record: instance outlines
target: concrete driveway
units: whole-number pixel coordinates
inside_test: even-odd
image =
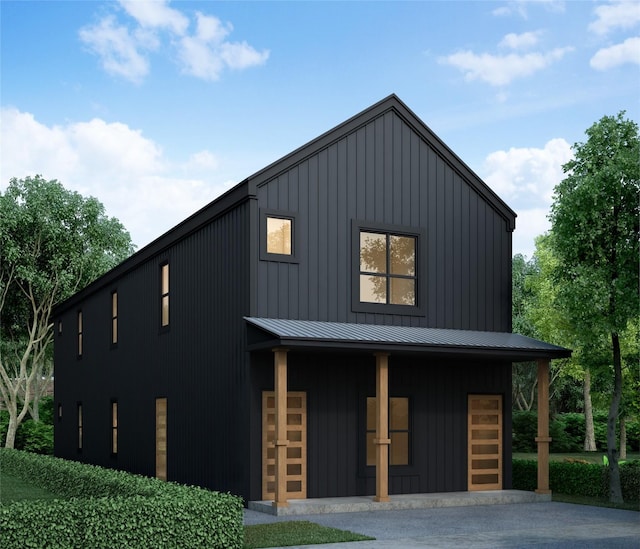
[[[330,549],[449,548],[548,548],[605,549],[640,548],[640,513],[604,508],[552,502],[503,505],[485,505],[428,509],[303,515],[292,517],[276,517],[245,509],[245,525],[295,520],[305,520],[374,537],[375,541],[303,546],[313,549],[326,548]]]

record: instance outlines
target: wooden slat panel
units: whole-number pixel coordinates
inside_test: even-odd
[[[502,456],[503,452],[502,439],[503,423],[502,406],[502,397],[498,395],[469,395],[468,400],[468,490],[497,490],[502,489]],[[492,432],[496,433],[494,437],[486,438],[486,434]]]
[[[305,499],[307,495],[307,419],[306,392],[287,392],[287,453],[286,466],[287,472],[286,477],[287,499]],[[262,397],[262,500],[274,500],[275,494],[275,396],[273,391],[264,391]]]
[[[156,477],[162,480],[167,480],[167,398],[156,398]]]

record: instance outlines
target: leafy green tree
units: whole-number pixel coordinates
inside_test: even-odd
[[[53,307],[126,258],[134,249],[129,235],[119,221],[105,216],[103,205],[94,198],[83,198],[80,194],[66,190],[59,182],[44,180],[40,175],[23,179],[12,178],[5,192],[0,196],[0,395],[9,414],[5,447],[14,448],[16,430],[27,414],[36,393],[39,380],[51,377],[52,369],[51,343],[53,336],[51,317]]]
[[[627,327],[630,320],[636,318],[640,309],[638,265],[639,250],[640,158],[640,141],[637,124],[624,118],[624,111],[615,116],[606,116],[586,130],[587,142],[575,144],[573,148],[575,158],[562,167],[567,177],[556,186],[551,213],[552,229],[552,245],[559,262],[556,274],[560,282],[559,297],[577,332],[592,335],[595,341],[605,336],[610,341],[611,363],[613,367],[613,385],[607,423],[607,449],[610,472],[610,501],[622,502],[616,442],[616,427],[622,392],[622,368],[620,335]]]

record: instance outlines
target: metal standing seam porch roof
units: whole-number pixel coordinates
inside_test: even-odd
[[[514,333],[395,326],[266,318],[244,317],[248,324],[258,329],[249,338],[249,350],[269,349],[280,346],[294,349],[357,350],[417,353],[432,356],[458,356],[492,358],[514,361],[567,358],[571,355],[571,350]]]

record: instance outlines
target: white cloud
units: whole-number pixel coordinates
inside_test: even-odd
[[[187,17],[177,10],[170,8],[167,0],[144,1],[136,0],[119,0],[120,4],[129,15],[136,19],[141,26],[157,29],[167,29],[176,34],[181,35],[185,33],[189,25],[189,21]]]
[[[507,16],[516,15],[524,19],[528,19],[528,6],[542,6],[548,11],[557,13],[561,13],[565,11],[565,0],[510,0],[507,4],[493,10],[492,15],[502,17]]]
[[[536,31],[534,32],[527,32],[520,34],[511,33],[507,34],[499,44],[500,47],[504,47],[512,49],[526,49],[530,48],[538,43],[538,39],[540,35],[540,31]]]
[[[3,108],[0,112],[0,164],[2,168],[0,179],[0,190],[6,187],[11,177],[21,178],[38,174],[47,179],[57,179],[68,189],[77,191],[86,196],[94,196],[104,204],[108,216],[117,217],[130,232],[134,243],[140,246],[145,245],[205,205],[231,186],[231,182],[211,183],[218,165],[215,155],[207,150],[194,153],[185,164],[174,164],[165,157],[161,147],[138,131],[120,123],[109,123],[100,119],[49,127],[37,121],[32,114],[12,108]]]
[[[496,151],[486,157],[482,171],[484,180],[495,192],[506,200],[524,201],[528,204],[551,204],[553,189],[564,177],[562,166],[572,158],[571,146],[563,139],[557,138],[551,140],[545,144],[544,148],[512,148],[507,151]]]
[[[566,47],[558,48],[546,53],[509,54],[507,55],[477,54],[471,51],[461,51],[439,59],[441,63],[448,64],[461,70],[465,75],[465,79],[469,81],[478,80],[484,81],[493,86],[505,86],[515,79],[527,77],[543,69],[562,58],[574,48]]]
[[[516,222],[516,230],[513,237],[513,253],[521,253],[529,257],[533,255],[535,237],[549,230],[550,224],[547,218],[552,201],[554,188],[565,176],[561,167],[573,158],[571,147],[563,138],[555,138],[547,142],[543,148],[512,148],[507,151],[497,151],[487,156],[481,171],[484,181],[512,207],[518,215]]]
[[[606,34],[615,28],[629,29],[640,23],[640,3],[636,0],[613,0],[608,3],[598,5],[595,9],[596,20],[589,25],[589,29],[597,34],[602,35]]]
[[[606,70],[623,64],[630,63],[640,65],[640,36],[626,39],[623,43],[601,49],[590,59],[590,66],[597,70]]]
[[[139,82],[149,73],[149,65],[147,59],[140,53],[139,49],[144,49],[154,45],[149,36],[145,35],[142,41],[139,36],[132,35],[126,27],[117,24],[113,16],[108,16],[101,20],[98,24],[82,28],[79,32],[80,40],[87,45],[91,51],[99,56],[103,67],[106,72],[113,75],[120,76],[135,83]]]
[[[148,52],[160,50],[164,39],[169,47],[177,48],[177,58],[182,72],[209,81],[218,80],[225,69],[244,69],[266,63],[270,54],[269,50],[258,51],[246,42],[231,42],[226,40],[233,30],[231,23],[224,23],[214,16],[195,12],[195,34],[189,34],[190,19],[183,13],[169,6],[169,0],[142,1],[136,0],[119,0],[124,12],[132,19],[133,27],[129,28],[117,20],[113,14],[105,17],[96,24],[84,27],[79,32],[80,38],[101,61],[103,68],[110,74],[122,77],[136,83],[140,83],[150,70],[149,61],[146,56]],[[163,35],[163,30],[171,33],[168,40]]]
[[[245,42],[235,43],[224,41],[231,32],[233,27],[229,24],[224,25],[218,18],[197,13],[197,28],[195,36],[187,36],[182,39],[180,44],[179,57],[183,64],[183,72],[207,80],[218,80],[223,68],[241,69],[265,63],[269,56],[269,50],[259,52]]]

